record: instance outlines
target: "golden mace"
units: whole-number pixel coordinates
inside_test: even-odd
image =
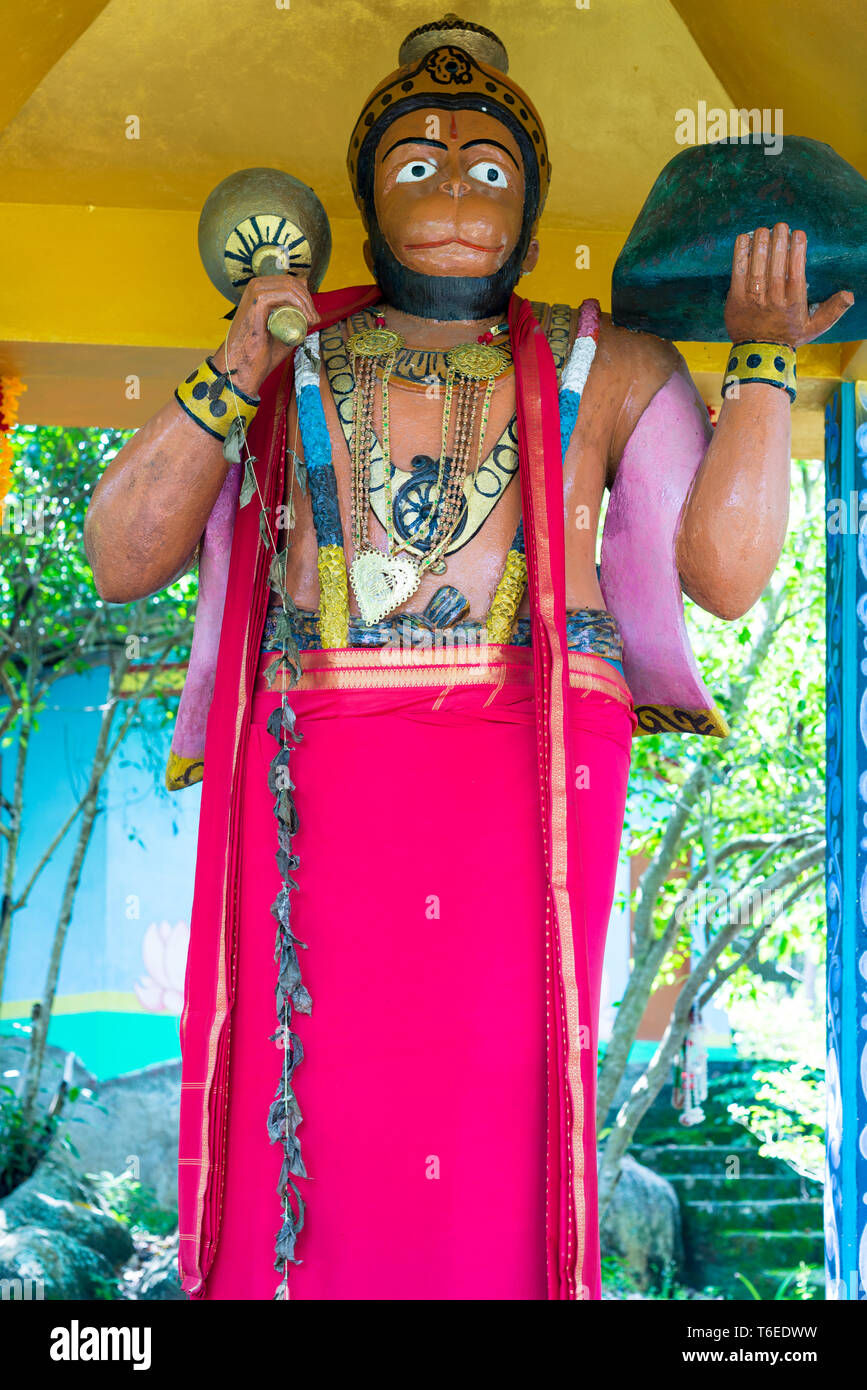
[[[311,292],[318,290],[331,256],[331,232],[326,212],[313,190],[286,172],[269,168],[252,168],[236,172],[218,183],[206,200],[199,220],[198,243],[202,264],[215,287],[236,305],[240,301],[245,285],[254,277],[283,273],[306,277]],[[267,322],[268,331],[286,345],[296,348],[307,336],[308,326],[303,314],[295,307],[285,306],[272,311]]]

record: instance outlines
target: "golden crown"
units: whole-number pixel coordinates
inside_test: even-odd
[[[445,44],[452,44],[471,54],[477,60],[504,73],[508,73],[508,56],[504,44],[491,30],[462,19],[450,12],[439,20],[416,28],[404,39],[399,52],[399,66],[403,67],[418,61],[435,49]]]

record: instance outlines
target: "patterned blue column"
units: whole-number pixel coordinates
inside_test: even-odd
[[[827,978],[827,1081],[828,1101],[825,1209],[826,1297],[842,1301],[867,1298],[867,383],[843,383],[826,408],[827,630],[826,720],[827,740],[827,860],[826,883],[828,947]]]

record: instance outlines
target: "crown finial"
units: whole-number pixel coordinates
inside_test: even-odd
[[[491,30],[464,20],[453,13],[448,13],[442,19],[415,29],[404,39],[399,52],[399,63],[401,67],[420,60],[428,53],[444,44],[452,44],[462,49],[478,61],[505,74],[508,70],[508,58],[506,49],[501,41]]]

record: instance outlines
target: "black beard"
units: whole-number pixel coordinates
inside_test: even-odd
[[[478,277],[427,275],[410,269],[401,263],[393,253],[375,222],[371,227],[369,236],[375,279],[386,301],[397,309],[420,318],[442,321],[477,321],[505,315],[513,289],[519,278],[527,248],[523,235],[504,265],[491,275]]]

